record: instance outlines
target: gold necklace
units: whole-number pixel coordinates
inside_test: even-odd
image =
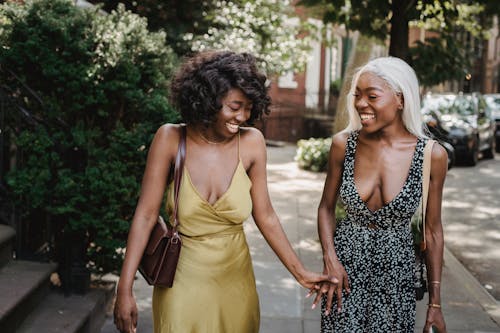
[[[216,142],[217,141],[212,141],[205,137],[201,131],[198,131],[199,136],[203,139],[202,140],[209,144],[216,145],[222,144],[229,141],[231,139],[227,140],[224,140]]]

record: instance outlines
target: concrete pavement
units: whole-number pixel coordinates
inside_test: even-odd
[[[499,204],[500,188],[500,154],[496,154],[495,159],[483,159],[474,167],[457,166],[451,169],[447,176],[444,194],[443,215],[443,222],[447,247],[481,283],[493,297],[500,301],[500,208]]]
[[[322,255],[316,229],[316,212],[322,190],[325,174],[308,172],[298,169],[293,159],[295,152],[295,146],[287,145],[283,147],[268,147],[268,174],[269,190],[274,207],[291,242],[305,266],[311,270],[322,271]],[[320,331],[320,309],[310,310],[310,299],[305,299],[306,291],[297,284],[269,247],[252,221],[246,221],[245,231],[251,252],[261,307],[261,333],[307,333]],[[445,250],[445,266],[443,270],[442,297],[443,309],[449,333],[500,333],[500,306],[450,252]],[[151,333],[151,289],[139,276],[134,288],[140,312],[138,333]],[[426,300],[417,304],[417,323],[416,332],[421,332],[425,320]],[[106,322],[101,333],[114,333],[111,317]]]

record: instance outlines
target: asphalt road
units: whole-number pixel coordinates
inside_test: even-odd
[[[500,302],[500,157],[497,153],[494,160],[480,160],[476,167],[454,166],[448,173],[444,189],[443,208],[442,212],[446,246],[454,255],[478,280],[496,300]]]

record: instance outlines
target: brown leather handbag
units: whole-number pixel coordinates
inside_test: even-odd
[[[186,130],[185,126],[181,126],[181,134],[175,163],[174,176],[174,208],[173,212],[174,220],[173,226],[167,225],[160,215],[151,233],[139,266],[139,271],[150,285],[165,287],[172,287],[178,261],[182,244],[182,241],[177,230],[179,224],[178,217],[178,197],[183,170],[186,150]]]

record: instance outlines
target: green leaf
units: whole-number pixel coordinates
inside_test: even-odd
[[[17,166],[6,175],[8,189],[23,217],[40,223],[51,219],[54,234],[68,228],[88,236],[88,266],[100,274],[119,270],[123,256],[116,250],[124,248],[129,225],[134,212],[149,145],[158,127],[164,123],[176,121],[179,117],[168,102],[168,84],[174,68],[178,62],[163,33],[148,32],[146,19],[127,11],[121,6],[109,15],[103,15],[95,9],[87,10],[76,7],[71,0],[37,0],[19,4],[10,2],[0,5],[0,38],[3,47],[0,53],[0,83],[11,93],[9,97],[16,106],[6,111],[6,137],[12,138],[18,151]],[[26,111],[20,114],[19,107]]]

